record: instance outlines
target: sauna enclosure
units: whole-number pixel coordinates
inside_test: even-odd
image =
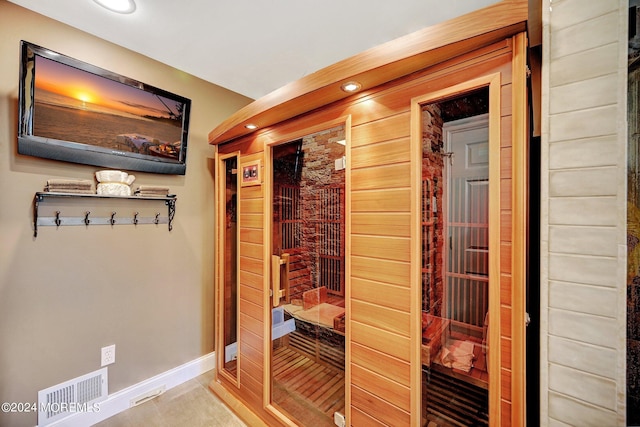
[[[272,425],[333,425],[345,418],[347,425],[521,425],[524,418],[524,287],[526,231],[526,37],[517,24],[522,19],[521,2],[505,2],[487,10],[514,24],[449,46],[449,58],[436,48],[422,58],[413,73],[367,86],[359,93],[330,102],[321,96],[316,107],[294,114],[301,100],[289,99],[284,108],[266,107],[271,99],[256,101],[254,114],[240,114],[212,132],[210,141],[216,145],[217,225],[217,375],[210,387],[247,421]],[[272,121],[254,133],[243,130],[245,124],[267,118]]]

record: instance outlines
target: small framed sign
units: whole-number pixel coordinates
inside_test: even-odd
[[[262,183],[261,168],[262,170],[261,160],[256,160],[254,161],[245,163],[241,163],[241,185],[244,186],[254,185],[258,185]]]

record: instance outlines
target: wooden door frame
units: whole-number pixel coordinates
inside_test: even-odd
[[[217,366],[216,375],[223,377],[238,388],[240,387],[240,368],[241,358],[237,357],[236,374],[235,378],[224,369],[225,346],[224,333],[224,303],[225,269],[224,262],[226,234],[224,230],[226,211],[226,180],[224,163],[228,159],[236,157],[239,166],[241,152],[237,151],[221,154],[216,150],[215,158],[216,200],[216,262],[217,269],[215,277],[216,315],[217,325],[215,337],[216,359]],[[236,354],[240,354],[239,312],[238,311],[237,332],[237,347]],[[237,300],[237,306],[239,311],[239,271],[236,271],[238,285]],[[239,196],[236,211],[238,219],[240,214]],[[236,255],[238,267],[240,251],[238,250]],[[239,249],[239,233],[236,238]],[[240,183],[238,179],[238,196],[239,194]]]
[[[411,365],[412,369],[412,406],[411,411],[412,425],[419,425],[421,410],[421,355],[420,351],[421,341],[421,290],[420,257],[421,251],[419,207],[422,160],[422,129],[421,112],[424,105],[482,88],[488,88],[489,92],[489,251],[489,317],[494,324],[500,325],[500,190],[501,168],[500,157],[501,125],[501,73],[493,73],[411,99],[411,174],[412,196],[411,200],[412,246],[411,256],[412,264],[411,276],[412,302],[412,336],[415,341],[412,345]],[[496,420],[500,420],[501,405],[500,382],[501,363],[500,346],[500,329],[495,327],[490,329],[489,340],[489,348],[493,350],[489,362],[489,415],[490,425],[495,425]]]
[[[512,37],[511,82],[510,105],[505,105],[511,116],[510,128],[501,126],[501,115],[508,113],[501,111],[501,96],[509,96],[508,92],[502,94],[500,84],[490,84],[490,111],[489,124],[490,158],[490,212],[498,212],[502,209],[511,211],[511,227],[501,229],[499,215],[490,222],[490,253],[496,254],[489,260],[490,282],[490,316],[494,319],[501,319],[501,294],[507,292],[511,315],[510,322],[510,382],[509,386],[510,408],[503,410],[501,386],[502,380],[501,375],[490,375],[490,388],[497,392],[490,394],[490,425],[506,424],[513,425],[526,425],[526,291],[529,193],[528,138],[529,128],[527,86],[527,37],[525,33],[519,33]],[[419,265],[420,248],[418,211],[421,145],[420,140],[421,136],[420,105],[472,89],[476,84],[481,87],[500,77],[500,73],[486,76],[414,98],[412,102],[411,136],[412,180],[412,246],[412,293],[413,302],[412,311],[418,311],[421,291],[419,269],[414,266]],[[412,414],[419,412],[420,353],[418,341],[412,348]],[[502,373],[501,349],[501,337],[493,333],[488,344],[495,349],[489,367],[492,371]],[[491,193],[500,195],[501,173],[508,174],[510,179],[508,196],[510,203],[501,207],[499,197],[491,197]],[[505,164],[501,164],[500,132],[510,132],[503,135],[511,140],[511,156]],[[510,280],[508,289],[501,289],[501,263],[509,263]],[[508,233],[511,240],[510,254],[501,254],[500,232]],[[420,338],[420,318],[417,314],[412,319],[412,335],[417,342]],[[492,324],[508,327],[503,322],[494,320]],[[418,425],[418,420],[412,415],[412,425]]]
[[[274,129],[273,134],[269,135],[272,142],[265,143],[263,156],[264,160],[263,170],[264,214],[263,230],[265,243],[263,251],[265,261],[270,259],[272,249],[271,244],[273,236],[273,148],[275,147],[318,132],[342,125],[345,133],[345,155],[347,160],[345,168],[345,301],[345,321],[347,325],[350,314],[350,257],[350,222],[351,200],[350,192],[351,184],[351,165],[350,161],[351,137],[351,115],[345,115],[332,120],[316,122],[313,126],[306,124],[301,128],[284,132],[278,132]],[[264,324],[264,338],[263,406],[266,412],[276,418],[284,425],[294,427],[298,425],[279,409],[271,403],[271,365],[272,359],[271,320],[270,275],[271,262],[264,262],[263,284],[265,297]],[[345,335],[345,415],[348,426],[350,418],[350,353],[349,349],[350,337],[350,330],[346,328]]]

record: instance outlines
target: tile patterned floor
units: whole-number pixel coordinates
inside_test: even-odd
[[[181,427],[185,426],[194,427],[247,427],[244,423],[234,414],[209,390],[208,385],[213,378],[213,370],[171,389],[158,397],[114,416],[95,425],[97,427]]]

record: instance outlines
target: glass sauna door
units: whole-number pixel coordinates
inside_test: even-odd
[[[220,172],[224,174],[219,177],[218,191],[219,207],[218,214],[224,221],[219,221],[220,225],[218,230],[219,260],[220,269],[219,274],[218,298],[219,302],[218,308],[219,312],[218,319],[221,326],[218,338],[219,357],[218,364],[221,368],[219,372],[237,384],[239,374],[238,361],[238,249],[239,234],[238,225],[238,190],[237,155],[223,156],[223,157],[219,160]]]
[[[422,266],[422,425],[443,427],[452,426],[480,426],[489,424],[488,324],[489,298],[489,146],[488,120],[489,90],[485,88],[421,106],[422,140],[422,184],[421,188]]]
[[[271,403],[286,417],[302,425],[317,426],[335,426],[334,417],[343,417],[345,404],[345,375],[344,371],[345,339],[345,146],[344,126],[339,126],[272,148],[272,191],[273,203],[271,273],[272,296]]]

